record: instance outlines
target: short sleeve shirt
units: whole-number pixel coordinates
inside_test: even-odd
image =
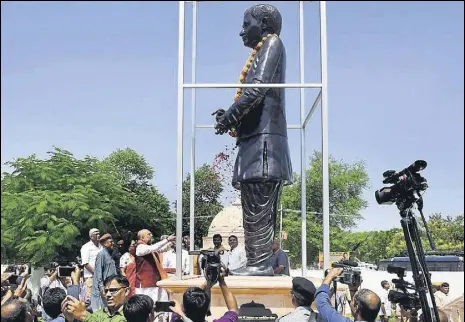
[[[281,274],[285,275],[290,276],[289,263],[288,257],[286,253],[282,250],[281,249],[279,250],[271,256],[271,264],[273,269],[275,269],[280,266],[284,266],[284,269]]]

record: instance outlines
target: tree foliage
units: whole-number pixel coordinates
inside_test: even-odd
[[[124,231],[155,227],[153,219],[159,216],[169,216],[169,201],[152,186],[143,180],[143,173],[148,180],[151,168],[145,163],[146,168],[138,168],[137,163],[131,164],[135,159],[124,159],[125,155],[135,155],[130,151],[117,151],[105,162],[88,156],[79,160],[69,151],[56,148],[48,154],[48,158],[41,160],[34,155],[6,163],[14,170],[10,173],[2,173],[1,236],[2,258],[14,259],[23,258],[34,264],[45,264],[61,258],[72,259],[79,254],[80,246],[88,240],[88,230],[95,226],[103,232],[110,232],[116,237]],[[136,186],[130,184],[133,178],[141,179]]]
[[[376,264],[382,259],[386,259],[397,256],[407,256],[406,244],[403,232],[401,228],[394,228],[389,230],[368,232],[356,232],[352,233],[342,232],[330,240],[332,251],[351,251],[358,245],[353,254],[359,259],[363,261]],[[436,246],[436,250],[440,252],[464,252],[464,218],[463,214],[459,215],[454,218],[449,216],[444,217],[441,213],[436,213],[429,216],[427,223]],[[423,248],[427,252],[432,251],[423,224],[419,220],[419,226]]]
[[[363,162],[348,164],[330,157],[329,164],[329,173],[330,177],[329,188],[329,205],[331,217],[330,221],[331,227],[331,235],[337,234],[342,229],[346,230],[355,226],[357,222],[361,218],[360,211],[366,207],[367,203],[363,198],[363,192],[368,186],[369,179]],[[307,257],[309,261],[314,261],[322,247],[322,217],[323,207],[322,184],[322,156],[320,152],[315,152],[310,159],[310,163],[306,173],[307,234]],[[301,209],[301,180],[299,175],[294,174],[294,184],[284,188],[281,200],[284,209],[283,222],[283,228],[288,234],[288,240],[284,245],[290,252],[291,261],[300,262],[301,254],[301,214],[294,212]]]
[[[195,227],[196,242],[199,243],[201,238],[207,236],[209,227],[215,215],[219,213],[223,207],[219,199],[221,194],[223,191],[223,185],[216,171],[209,164],[203,164],[202,166],[196,169],[194,173],[195,185]],[[183,211],[183,231],[189,231],[190,223],[189,224],[190,208],[190,173],[183,183],[183,201],[182,205]]]

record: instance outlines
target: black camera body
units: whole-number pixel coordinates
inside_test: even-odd
[[[389,204],[407,201],[415,202],[421,196],[415,196],[415,192],[425,191],[428,187],[427,180],[421,176],[418,172],[426,168],[427,164],[426,161],[420,160],[416,160],[413,164],[401,171],[397,172],[394,170],[388,170],[383,173],[384,180],[383,181],[384,184],[393,184],[389,187],[385,187],[375,192],[375,197],[378,204]]]
[[[339,261],[341,262],[336,262],[332,264],[333,269],[334,268],[343,268],[343,273],[334,281],[351,286],[357,286],[361,284],[362,280],[361,275],[361,271],[357,268],[355,268],[359,266],[357,262],[349,261]]]
[[[391,303],[398,304],[404,309],[406,310],[410,310],[414,309],[418,311],[420,308],[421,310],[421,304],[419,296],[417,293],[411,293],[401,292],[393,290],[389,290],[388,298]]]
[[[393,265],[388,265],[387,270],[388,273],[397,275],[399,279],[393,279],[392,282],[395,286],[400,291],[390,290],[388,296],[388,300],[395,304],[399,304],[403,308],[409,310],[413,309],[417,310],[421,309],[421,303],[419,295],[416,291],[415,285],[411,283],[404,280],[406,268],[402,267]],[[408,290],[412,290],[414,292],[408,292]]]
[[[214,250],[201,250],[199,251],[190,251],[188,255],[202,255],[200,266],[203,271],[204,271],[204,275],[207,281],[208,285],[213,285],[217,283],[221,273],[221,260],[220,256],[225,252],[221,251],[218,252]]]

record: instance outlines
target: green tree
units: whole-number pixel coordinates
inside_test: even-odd
[[[129,147],[123,150],[119,149],[111,154],[100,163],[100,168],[104,171],[115,175],[118,181],[125,189],[128,192],[127,197],[132,202],[128,202],[122,205],[120,214],[117,218],[121,227],[119,233],[127,239],[134,237],[137,231],[143,228],[149,229],[156,237],[170,233],[174,233],[175,222],[173,214],[170,210],[169,200],[162,194],[150,182],[153,178],[154,170],[147,162],[144,157]]]
[[[366,232],[344,232],[331,234],[331,247],[332,251],[350,251],[357,248],[352,254],[356,256],[359,260],[371,263],[378,264],[381,259],[388,259],[397,256],[407,256],[406,244],[402,228],[394,228],[389,230]],[[439,213],[430,215],[427,223],[436,246],[437,253],[464,252],[463,242],[464,238],[464,219],[463,214],[453,217],[448,216],[444,217]],[[419,227],[423,247],[426,252],[432,251],[422,222],[423,221],[419,221]],[[333,228],[332,230],[338,231]]]
[[[153,220],[170,216],[168,200],[146,181],[152,178],[153,170],[131,150],[117,151],[104,161],[89,157],[77,159],[70,152],[55,148],[44,161],[33,155],[27,158],[19,158],[12,162],[7,163],[14,171],[2,174],[1,234],[2,258],[14,259],[22,257],[36,265],[45,264],[55,260],[70,260],[79,254],[80,246],[88,240],[88,230],[94,226],[104,232],[112,233],[115,238],[129,231],[135,232],[140,229],[147,228],[155,230],[161,226]]]
[[[331,238],[335,239],[341,230],[347,230],[355,226],[361,218],[360,211],[366,207],[367,203],[363,198],[363,192],[368,186],[369,178],[363,162],[348,164],[330,157],[329,164],[330,181],[329,186],[329,209],[331,216]],[[306,173],[307,228],[307,257],[310,262],[317,259],[318,252],[322,250],[322,214],[323,210],[322,185],[322,154],[315,151],[310,159],[310,163]],[[284,211],[283,228],[288,234],[288,240],[284,245],[290,252],[290,258],[295,263],[300,262],[301,252],[301,222],[300,215],[289,211]],[[284,188],[281,203],[284,209],[300,210],[301,194],[300,175],[294,174],[294,184]]]
[[[2,248],[8,249],[9,256],[14,252],[17,257],[23,257],[29,259],[33,264],[46,263],[55,258],[57,253],[76,253],[76,245],[83,242],[81,231],[93,226],[97,227],[103,231],[112,230],[121,205],[125,201],[126,193],[122,186],[118,184],[114,176],[108,173],[103,173],[97,170],[98,159],[87,157],[82,160],[76,159],[70,152],[56,148],[54,151],[48,153],[50,157],[45,160],[40,160],[34,155],[27,158],[19,158],[15,161],[6,163],[13,168],[12,174],[4,173],[3,178],[1,213],[2,217]]]
[[[196,169],[194,174],[195,182],[195,231],[196,241],[199,242],[202,237],[207,236],[209,227],[215,215],[219,213],[223,208],[219,198],[223,190],[223,186],[216,171],[209,164],[203,164],[202,166]],[[183,202],[182,206],[183,210],[183,231],[189,231],[190,223],[189,224],[190,208],[190,175],[189,173],[183,183]]]

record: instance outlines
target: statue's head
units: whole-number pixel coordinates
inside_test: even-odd
[[[240,34],[245,46],[253,48],[262,38],[268,34],[280,34],[282,25],[282,16],[276,7],[266,4],[261,4],[259,5],[255,5],[249,8],[245,11],[243,25]]]

